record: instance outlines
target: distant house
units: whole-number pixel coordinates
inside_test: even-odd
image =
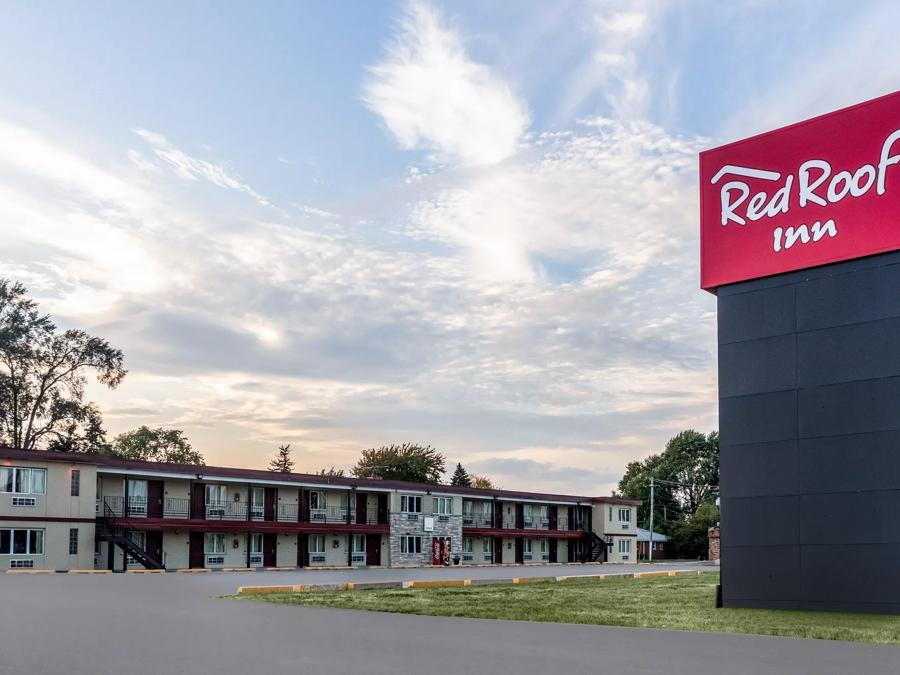
[[[666,559],[669,554],[669,550],[668,537],[659,533],[653,532],[653,560],[659,560]],[[650,531],[642,528],[637,528],[637,554],[639,560],[649,560]]]

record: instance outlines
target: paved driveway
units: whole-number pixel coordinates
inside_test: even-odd
[[[462,673],[500,675],[603,673],[684,675],[787,673],[793,675],[833,673],[900,673],[900,648],[807,640],[565,625],[409,616],[219,600],[209,595],[231,591],[248,577],[258,584],[329,574],[323,571],[251,573],[82,576],[56,575],[0,575],[0,673],[92,675],[152,674],[187,675],[309,674],[313,675]],[[457,574],[454,570],[367,570],[365,575],[388,579]],[[516,568],[483,569],[511,577]],[[626,568],[607,566],[603,571]]]

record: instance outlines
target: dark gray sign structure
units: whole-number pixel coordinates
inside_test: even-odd
[[[721,601],[723,606],[900,613],[900,91],[851,107],[700,153],[701,287],[718,295],[721,536]]]
[[[718,292],[718,324],[721,455],[721,560],[723,605],[727,606],[900,613],[900,251],[719,287]]]

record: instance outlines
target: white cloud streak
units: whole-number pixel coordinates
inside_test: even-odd
[[[255,190],[224,166],[193,157],[171,144],[164,135],[141,128],[137,128],[133,131],[150,145],[155,155],[164,162],[180,177],[189,180],[203,179],[219,187],[231,190],[249,195],[262,206],[271,206],[270,200]]]
[[[513,93],[512,89],[487,67],[469,58],[458,35],[449,28],[436,10],[423,2],[412,2],[401,21],[398,32],[383,61],[369,68],[369,77],[364,87],[363,102],[380,117],[402,149],[424,148],[434,153],[436,161],[475,166],[495,164],[513,155],[530,121],[526,105]]]

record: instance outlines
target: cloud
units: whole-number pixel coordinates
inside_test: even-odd
[[[188,180],[203,179],[219,187],[246,194],[252,197],[262,206],[272,206],[269,200],[223,166],[193,157],[171,144],[164,135],[141,128],[135,128],[134,132],[150,145],[155,155],[165,162],[178,176]]]
[[[445,22],[435,9],[422,2],[412,2],[399,24],[399,31],[387,49],[384,60],[368,69],[369,76],[363,88],[363,100],[368,108],[379,115],[402,149],[424,148],[433,152],[437,161],[476,166],[495,164],[513,155],[529,124],[529,115],[526,105],[513,93],[512,89],[487,67],[474,61],[467,55],[460,38]]]
[[[603,118],[586,119],[575,132],[542,134],[527,152],[502,166],[468,174],[439,185],[434,196],[415,205],[412,234],[457,244],[472,254],[476,268],[489,277],[505,281],[533,279],[541,273],[539,259],[554,260],[563,265],[594,268],[596,284],[604,277],[615,283],[634,276],[649,265],[673,260],[672,251],[687,262],[686,252],[695,239],[695,197],[691,191],[695,181],[696,155],[707,139],[672,136],[659,127],[643,122],[625,123]]]
[[[560,116],[569,116],[598,91],[607,105],[611,116],[623,120],[646,118],[650,102],[651,86],[649,74],[641,69],[642,54],[660,21],[659,15],[664,7],[655,0],[635,0],[626,4],[613,0],[595,0],[586,6],[588,31],[591,45],[586,58],[567,77],[560,107]]]

